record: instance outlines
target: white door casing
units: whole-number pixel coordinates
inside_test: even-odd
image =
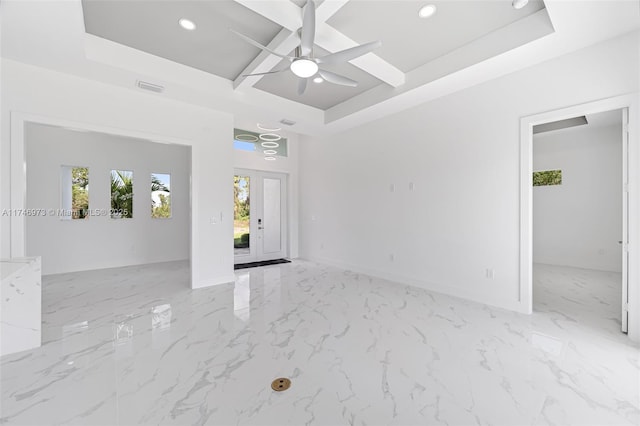
[[[640,254],[637,249],[637,242],[640,238],[640,146],[639,139],[640,97],[638,93],[632,93],[611,98],[603,99],[523,117],[520,120],[520,282],[518,311],[531,315],[533,304],[532,258],[532,192],[533,126],[539,124],[571,118],[583,115],[622,109],[626,110],[626,123],[623,133],[627,143],[623,144],[626,169],[624,175],[627,179],[627,184],[623,187],[625,208],[624,227],[626,243],[623,249],[623,255],[627,261],[625,266],[626,276],[626,285],[622,285],[623,293],[623,322],[631,340],[640,342],[640,278]]]
[[[629,124],[629,109],[625,107],[622,111],[622,154],[622,226],[622,234],[621,238],[622,250],[622,308],[621,329],[624,333],[628,333],[628,285],[629,239],[628,225],[629,213],[629,146],[629,136],[628,132]]]

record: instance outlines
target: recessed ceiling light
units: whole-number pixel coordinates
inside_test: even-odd
[[[263,151],[265,155],[276,155],[277,153],[277,151],[272,149],[268,149]]]
[[[307,78],[312,76],[318,72],[318,65],[315,61],[308,59],[297,59],[292,62],[290,66],[291,71],[297,76],[303,78]]]
[[[325,80],[321,77],[315,77],[313,80],[314,83],[321,83]]]
[[[272,161],[276,160],[276,158],[271,156],[266,156],[268,157],[263,158],[268,161]]]
[[[512,2],[512,6],[516,9],[520,9],[527,5],[529,0],[513,0]]]
[[[264,133],[259,135],[260,139],[264,141],[273,142],[278,141],[283,138],[279,135],[274,133]]]
[[[258,130],[259,129],[260,129],[264,131],[270,132],[274,132],[279,131],[282,129],[278,127],[274,128],[269,128],[264,126],[259,123],[257,123]]]
[[[427,18],[433,16],[436,12],[436,6],[432,4],[431,4],[423,6],[419,11],[418,14],[420,18]]]
[[[181,18],[179,21],[179,25],[186,30],[193,31],[191,30],[195,30],[196,26],[194,22],[190,20],[185,18]]]

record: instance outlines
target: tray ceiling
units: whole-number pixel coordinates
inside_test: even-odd
[[[375,53],[383,59],[391,63],[405,73],[463,46],[478,38],[519,20],[544,8],[543,0],[530,0],[527,6],[519,10],[513,8],[510,1],[467,1],[461,0],[437,1],[411,0],[395,1],[357,0],[348,2],[333,16],[328,20],[328,24],[355,40],[383,40],[383,45]],[[416,12],[425,4],[434,4],[437,9],[436,14],[428,19],[420,18]]]
[[[233,29],[282,53],[289,53],[299,42],[296,32],[300,25],[302,0],[199,0],[195,1],[145,0],[130,1],[116,0],[82,0],[84,22],[87,33],[233,81],[234,87],[262,91],[323,110],[327,110],[375,89],[389,90],[403,86],[406,80],[416,82],[420,77],[419,67],[434,63],[448,54],[457,54],[458,69],[487,58],[482,51],[489,51],[494,55],[513,48],[513,44],[500,42],[495,49],[476,49],[472,44],[543,10],[543,0],[530,0],[527,6],[519,10],[512,8],[510,0],[487,1],[341,0],[317,1],[316,45],[314,54],[318,56],[370,41],[381,40],[383,46],[372,53],[345,64],[326,67],[330,70],[358,81],[360,86],[353,88],[326,83],[317,84],[309,83],[307,93],[297,95],[297,78],[290,71],[259,77],[242,78],[243,74],[268,71],[283,64],[280,60],[247,43],[228,30]],[[429,19],[418,18],[418,9],[428,3],[436,5],[437,13]],[[177,24],[182,17],[195,21],[197,28],[193,31],[186,31]],[[531,39],[540,37],[540,32],[532,31]],[[525,43],[531,40],[524,36],[518,43]]]
[[[154,0],[82,0],[85,28],[88,33],[167,59],[231,80],[235,79],[250,62],[260,53],[259,49],[246,43],[230,32],[229,28],[241,29],[247,36],[267,45],[282,28],[278,25],[232,0],[206,0],[188,1]],[[196,31],[186,31],[177,24],[182,17],[188,18],[197,23]]]

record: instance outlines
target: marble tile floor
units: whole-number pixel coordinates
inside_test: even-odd
[[[578,323],[582,329],[616,338],[620,336],[621,329],[622,301],[622,278],[621,273],[610,272],[540,264],[535,264],[534,269],[534,310],[545,315],[560,327],[567,327],[571,323]]]
[[[193,291],[188,288],[188,264],[170,263],[50,276],[43,279],[43,344],[40,348],[0,358],[1,424],[21,424],[132,425],[136,424],[223,425],[639,425],[640,350],[615,328],[615,278],[588,271],[536,265],[536,313],[526,316],[310,262],[296,262],[236,272],[236,283]],[[270,380],[282,376],[292,378],[292,388],[280,394],[270,390]],[[598,317],[586,302],[603,309]]]

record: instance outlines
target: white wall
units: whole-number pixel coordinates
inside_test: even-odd
[[[94,132],[80,132],[57,127],[29,123],[26,128],[27,209],[61,209],[60,196],[62,190],[60,180],[61,166],[89,167],[89,209],[104,209],[107,213],[110,208],[110,173],[112,169],[133,171],[134,198],[133,203],[133,218],[114,220],[107,215],[90,217],[84,220],[66,220],[53,216],[35,216],[26,218],[26,250],[28,256],[42,256],[42,272],[48,274],[186,259],[189,258],[190,218],[189,200],[190,150],[186,146],[157,143]],[[150,210],[151,198],[150,173],[169,173],[171,177],[171,219],[152,219]]]
[[[191,205],[192,209],[191,234],[192,287],[200,287],[233,281],[233,247],[232,242],[233,190],[230,184],[233,174],[233,117],[229,114],[170,100],[160,95],[149,94],[104,84],[4,59],[2,63],[1,136],[0,146],[2,194],[0,208],[24,208],[25,177],[21,167],[24,161],[24,121],[42,122],[164,142],[184,144],[192,147],[191,176],[192,184]],[[9,220],[3,216],[0,257],[24,256],[24,221],[13,218]],[[215,225],[210,222],[213,217],[220,219]]]
[[[519,160],[519,121],[521,117],[638,90],[638,36],[634,33],[459,92],[331,137],[302,139],[300,156],[301,190],[301,256],[510,309],[524,311],[519,301]],[[494,269],[494,279],[487,278],[486,269]]]
[[[622,240],[622,124],[615,126],[592,128],[588,125],[535,135],[533,147],[533,170],[562,170],[562,185],[533,187],[533,262],[540,263],[621,272],[622,247],[617,241]]]
[[[268,161],[264,160],[264,156],[259,153],[239,150],[234,150],[234,164],[235,168],[239,168],[283,173],[288,175],[288,207],[287,211],[288,227],[288,256],[296,259],[299,255],[299,173],[298,165],[299,163],[299,135],[292,133],[286,133],[278,132],[287,138],[288,153],[287,157],[277,157],[276,161]],[[250,128],[247,126],[240,128]]]

